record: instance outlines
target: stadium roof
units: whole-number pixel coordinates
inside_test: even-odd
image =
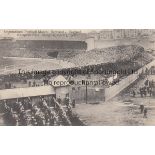
[[[38,96],[42,96],[46,95],[55,94],[54,88],[51,86],[41,86],[39,87],[32,87],[22,88],[8,89],[0,90],[0,100],[13,99],[18,98],[31,97]]]

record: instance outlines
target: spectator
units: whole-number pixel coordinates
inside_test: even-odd
[[[73,99],[72,103],[72,107],[75,108],[75,99]]]
[[[142,102],[140,105],[140,113],[142,114],[144,110],[144,106]]]
[[[145,108],[144,111],[144,116],[142,117],[147,118],[147,108]]]

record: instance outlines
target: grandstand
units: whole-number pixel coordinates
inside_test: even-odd
[[[69,99],[67,97],[63,100],[61,102],[57,99],[59,98],[55,98],[55,93],[54,89],[50,86],[44,86],[40,87],[36,87],[22,88],[10,89],[0,90],[0,113],[3,119],[3,125],[19,126],[50,126],[79,125],[83,125],[75,114],[73,114],[72,110],[72,106]]]
[[[85,66],[98,64],[115,63],[122,61],[129,61],[141,56],[144,52],[145,54],[143,47],[142,47],[135,45],[126,45],[121,46],[116,46],[108,48],[100,49],[95,49],[88,51],[83,52],[78,54],[72,58],[67,60],[71,62],[72,62],[76,64],[76,66]]]
[[[75,51],[86,50],[87,48],[87,44],[85,41],[81,40],[72,40],[74,41],[66,40],[15,40],[11,39],[13,40],[8,39],[10,40],[0,40],[0,50],[1,56],[21,57],[45,58],[58,58],[56,57],[62,58],[64,58],[60,56],[64,54],[58,54],[63,52],[68,53],[68,51],[74,52]]]
[[[94,49],[87,51],[87,44],[84,40],[80,39],[74,40],[69,39],[67,40],[62,40],[58,39],[58,40],[53,39],[49,40],[47,39],[43,40],[39,40],[30,38],[32,39],[19,39],[15,40],[11,39],[0,40],[0,51],[2,54],[2,56],[11,57],[20,57],[21,60],[15,59],[1,59],[0,64],[1,68],[3,68],[7,65],[10,66],[14,65],[13,68],[10,68],[10,71],[5,71],[5,73],[12,73],[16,68],[16,74],[19,68],[25,70],[34,70],[32,69],[41,70],[73,70],[77,67],[83,70],[87,70],[85,69],[90,68],[94,71],[92,73],[99,69],[104,70],[110,70],[131,69],[136,70],[148,63],[153,59],[149,54],[145,52],[143,47],[136,45],[127,45],[115,46],[107,48],[99,49]],[[21,67],[21,64],[26,65]],[[25,60],[23,58],[29,58]],[[28,59],[30,58],[35,58],[33,59]]]

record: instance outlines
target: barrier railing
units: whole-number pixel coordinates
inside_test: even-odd
[[[155,65],[155,60],[153,60],[153,61],[139,69],[137,72],[137,73],[129,75],[129,76],[123,79],[116,85],[112,86],[108,88],[105,88],[105,101],[109,100],[114,97],[118,94],[123,90],[126,88],[139,78],[139,74],[140,74],[144,71],[145,71],[146,68],[150,69],[151,67],[151,66]]]

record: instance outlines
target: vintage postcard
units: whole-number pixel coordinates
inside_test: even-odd
[[[155,30],[151,29],[87,29],[76,30],[72,29],[65,30],[21,29],[8,29],[2,30],[1,28],[0,33],[0,125],[3,126],[110,126],[144,126],[155,125]]]

